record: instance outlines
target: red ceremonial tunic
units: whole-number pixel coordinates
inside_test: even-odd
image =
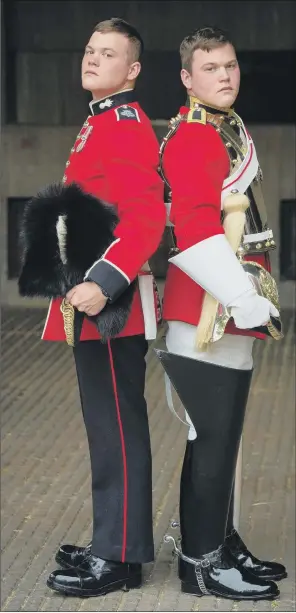
[[[176,132],[168,142],[163,155],[163,170],[172,192],[172,201],[170,215],[170,220],[173,224],[178,248],[182,251],[198,243],[215,235],[225,233],[221,221],[221,194],[223,183],[230,173],[230,163],[226,148],[221,138],[213,126],[209,123],[205,124],[197,122],[187,123],[182,120]],[[170,264],[168,270],[164,291],[163,312],[163,318],[168,321],[180,321],[197,326],[200,318],[205,291],[174,264]],[[227,333],[252,336],[259,338],[266,338],[261,333],[237,329],[231,319],[226,328]],[[257,262],[270,270],[268,253],[254,256],[249,256],[249,259]],[[180,114],[188,113],[188,107],[181,107]]]
[[[96,267],[96,282],[100,277],[100,264],[103,259],[104,274],[106,277],[106,265],[110,267],[110,275],[115,274],[123,283],[123,289],[140,273],[140,269],[156,250],[159,244],[165,227],[166,217],[163,193],[163,183],[158,174],[158,141],[148,118],[137,102],[133,102],[133,92],[121,92],[102,101],[93,102],[90,106],[93,114],[88,117],[78,135],[67,162],[63,181],[66,185],[74,181],[86,192],[116,206],[119,218],[114,234],[116,239]],[[51,302],[42,337],[44,340],[63,341],[65,337],[62,315],[60,311],[61,299],[56,299]],[[144,333],[144,320],[139,290],[136,290],[127,324],[119,336],[130,336]],[[93,340],[100,339],[95,325],[91,321],[84,319],[80,340]],[[155,295],[155,307],[157,311],[157,300]]]

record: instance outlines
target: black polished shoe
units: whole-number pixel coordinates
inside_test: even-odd
[[[166,536],[165,541],[173,541],[174,545],[174,550],[179,559],[179,577],[181,581],[181,588],[182,592],[198,596],[211,595],[218,597],[234,600],[272,600],[279,596],[279,589],[275,583],[257,578],[251,573],[238,564],[237,564],[224,544],[214,551],[204,555],[197,559],[192,558],[183,554],[177,546],[172,536]]]
[[[87,555],[91,554],[91,543],[84,547],[67,544],[61,546],[58,551],[55,557],[55,560],[61,567],[69,569],[78,567],[79,565],[83,563]]]
[[[49,588],[63,594],[85,598],[88,597],[104,595],[110,592],[122,589],[126,591],[130,589],[141,587],[142,579],[141,564],[135,564],[107,561],[91,554],[88,554],[80,566],[73,569],[65,570],[57,570],[52,572],[47,580],[47,584]]]
[[[232,556],[238,564],[246,569],[259,579],[270,580],[278,581],[287,577],[286,568],[281,564],[276,562],[262,561],[258,559],[249,551],[236,530],[234,528],[226,538],[225,543],[226,547],[228,548]]]

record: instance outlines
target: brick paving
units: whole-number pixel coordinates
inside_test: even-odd
[[[279,611],[295,611],[295,501],[294,497],[295,381],[295,362],[292,312],[284,314],[286,336],[283,342],[257,343],[255,360],[256,368],[244,434],[244,470],[241,533],[251,549],[259,556],[286,562],[289,573],[288,579],[280,583],[281,597],[276,602],[238,603],[210,597],[198,598],[180,593],[176,570],[176,561],[171,554],[171,546],[163,542],[164,534],[176,532],[170,527],[171,520],[178,519],[178,498],[179,478],[187,429],[166,408],[162,370],[155,357],[152,343],[148,355],[147,389],[153,457],[154,530],[156,554],[155,563],[145,566],[145,581],[141,589],[111,594],[103,597],[87,599],[64,598],[50,591],[46,585],[47,574],[55,568],[54,555],[61,542],[87,543],[91,533],[91,510],[88,450],[80,409],[72,353],[66,345],[40,342],[45,314],[43,309],[2,308],[2,569],[1,611]],[[176,409],[181,409],[177,400]]]

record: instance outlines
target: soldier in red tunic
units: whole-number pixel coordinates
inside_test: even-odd
[[[166,343],[168,351],[156,351],[184,406],[190,427],[181,478],[180,503],[181,548],[175,547],[179,560],[179,574],[183,591],[201,596],[209,593],[232,599],[273,599],[279,594],[277,586],[270,579],[278,580],[286,576],[285,568],[279,563],[258,561],[247,549],[233,525],[233,494],[235,470],[253,367],[252,350],[255,338],[265,338],[268,331],[278,339],[281,335],[277,297],[272,278],[264,271],[269,269],[268,251],[275,246],[271,231],[268,226],[261,191],[262,175],[252,140],[241,119],[231,108],[239,91],[240,72],[234,48],[228,36],[218,29],[209,27],[194,32],[182,42],[180,50],[182,64],[181,77],[188,94],[187,104],[181,108],[161,146],[161,172],[170,192],[169,217],[174,243],[164,293],[163,317],[169,322]],[[274,297],[264,295],[260,276],[267,278],[274,291]],[[241,261],[235,256],[238,249]]]
[[[136,29],[120,19],[115,18],[97,25],[86,47],[82,63],[82,87],[93,94],[89,115],[77,137],[66,165],[62,191],[58,189],[58,200],[50,199],[48,208],[45,200],[35,208],[43,215],[51,215],[54,200],[59,207],[61,198],[64,208],[51,232],[59,248],[59,258],[56,253],[50,263],[58,261],[58,270],[67,271],[70,257],[72,269],[90,249],[90,243],[102,234],[102,228],[87,218],[89,208],[95,203],[94,214],[101,215],[103,225],[112,214],[103,208],[113,204],[118,220],[113,230],[113,242],[101,235],[101,244],[105,244],[105,251],[84,270],[84,279],[66,292],[66,305],[75,308],[75,317],[81,314],[79,338],[73,347],[84,419],[88,438],[92,473],[93,529],[92,541],[89,547],[61,546],[55,559],[66,570],[57,570],[50,574],[47,584],[51,589],[75,596],[95,596],[124,587],[132,589],[141,585],[141,564],[153,561],[151,455],[146,403],[144,398],[145,362],[149,339],[156,338],[158,310],[153,281],[147,262],[157,248],[164,230],[166,219],[162,180],[158,173],[159,145],[149,120],[137,102],[134,86],[141,67],[142,40]],[[52,300],[42,338],[49,341],[64,341],[68,332],[61,310],[63,296]],[[122,330],[101,342],[100,321],[109,325],[114,313],[119,321],[125,311],[117,306],[133,283],[134,289],[129,315]],[[34,281],[40,287],[45,276],[51,278],[52,272],[33,259],[35,265],[30,268],[30,254],[33,248],[27,251],[27,257],[20,281],[21,292],[26,294],[25,284],[35,274]],[[73,210],[77,203],[85,207],[85,215],[81,211],[78,226]],[[38,246],[44,262],[52,247],[47,235],[48,247]],[[31,248],[39,238],[36,231],[31,238]],[[38,230],[46,233],[45,216]],[[67,209],[64,205],[68,197],[71,201]],[[41,274],[37,280],[36,268]],[[83,234],[86,225],[88,235]],[[65,226],[68,233],[65,240]]]

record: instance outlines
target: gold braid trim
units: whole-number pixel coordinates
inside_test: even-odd
[[[74,327],[75,311],[73,306],[64,298],[60,307],[60,310],[63,316],[65,336],[66,336],[66,341],[69,346],[74,347]]]

